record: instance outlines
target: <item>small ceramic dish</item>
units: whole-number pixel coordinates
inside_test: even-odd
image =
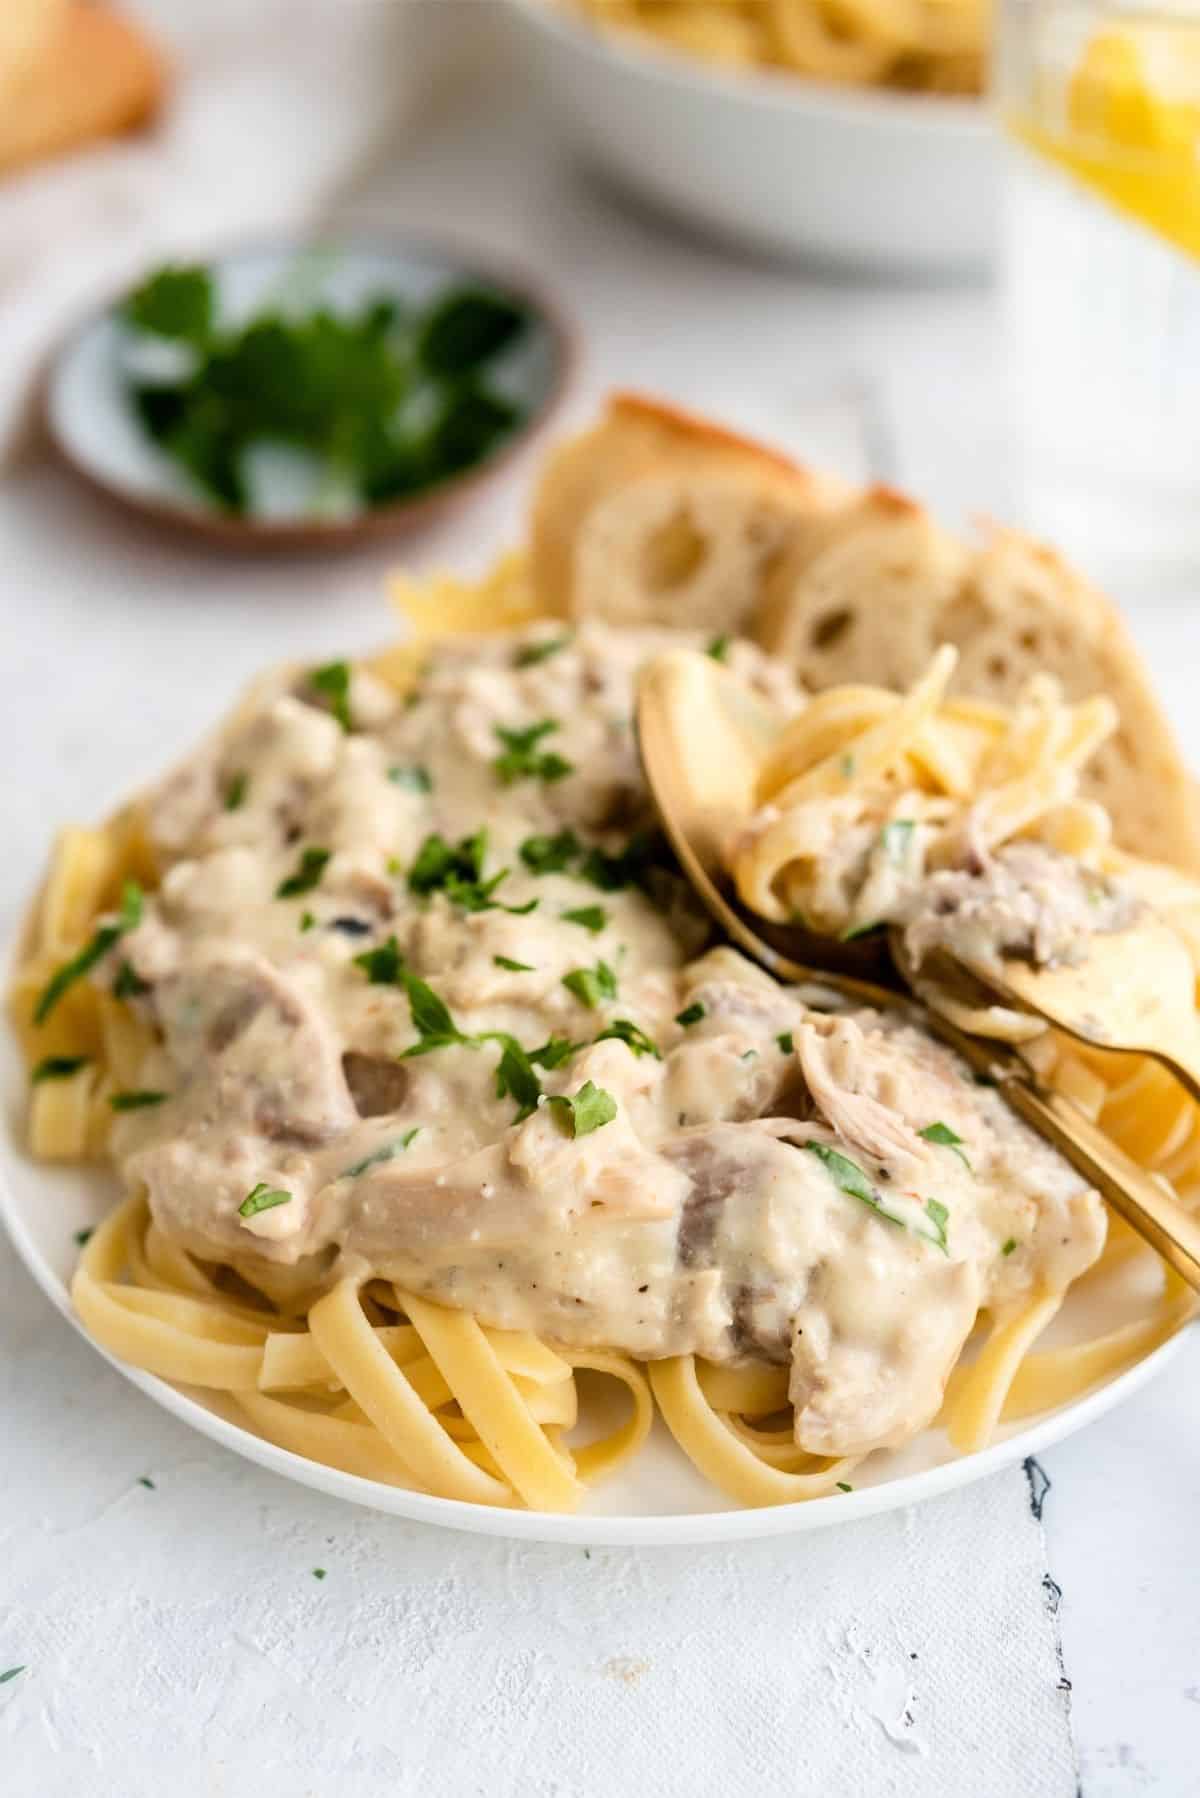
[[[186,528],[214,541],[249,550],[324,548],[410,529],[461,503],[544,424],[562,395],[571,359],[571,336],[555,308],[525,280],[477,262],[467,254],[433,245],[345,242],[246,248],[202,260],[212,277],[217,319],[224,325],[244,323],[264,309],[280,307],[308,315],[319,307],[346,314],[378,299],[415,310],[458,287],[480,288],[522,307],[528,320],[522,332],[485,364],[488,387],[515,409],[515,422],[498,434],[482,459],[397,498],[373,505],[330,486],[327,467],[317,458],[265,444],[251,450],[250,506],[244,513],[225,509],[149,436],[131,401],[131,381],[147,367],[146,351],[173,352],[174,345],[148,341],[124,322],[122,293],[74,329],[53,360],[45,388],[45,414],[51,440],[67,463],[94,489],[145,519]]]

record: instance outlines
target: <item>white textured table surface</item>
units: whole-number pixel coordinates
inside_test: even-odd
[[[796,1541],[708,1551],[549,1550],[453,1537],[346,1510],[235,1461],[157,1412],[70,1335],[0,1245],[0,1668],[27,1666],[0,1689],[0,1792],[138,1798],[170,1787],[184,1794],[606,1794],[610,1792],[900,1793],[1061,1798],[1194,1793],[1200,1718],[1200,1586],[1194,1520],[1200,1509],[1199,1342],[1137,1401],[1046,1456],[1048,1545],[1024,1510],[1022,1476],[1008,1475],[922,1511]],[[455,107],[419,134],[359,212],[370,224],[453,230],[536,266],[575,314],[587,346],[572,409],[582,418],[609,383],[642,384],[769,434],[810,459],[903,481],[951,515],[1006,510],[1002,346],[985,293],[872,289],[734,262],[625,211],[580,180],[541,135],[520,91],[503,83],[489,107]],[[129,532],[52,468],[34,464],[0,490],[0,599],[5,617],[6,850],[0,923],[11,927],[54,821],[99,813],[133,779],[186,745],[263,659],[357,649],[387,633],[380,579],[395,553],[253,566]],[[1134,623],[1199,763],[1193,692],[1200,627],[1184,603],[1128,595]],[[412,543],[405,559],[477,565],[516,523],[526,465],[452,531]],[[1064,1728],[1055,1624],[1060,1625],[1077,1763]]]

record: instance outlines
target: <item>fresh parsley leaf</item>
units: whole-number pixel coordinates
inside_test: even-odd
[[[521,1122],[535,1111],[541,1096],[541,1084],[528,1054],[514,1037],[504,1032],[487,1032],[479,1040],[500,1042],[502,1051],[496,1074],[497,1097],[510,1096],[516,1103],[518,1108],[514,1122]]]
[[[849,779],[853,776],[856,766],[856,759],[853,753],[847,752],[840,757],[839,764],[839,770],[844,779]]]
[[[349,699],[351,671],[347,661],[339,660],[327,664],[313,671],[310,677],[310,686],[329,701],[329,709],[343,731],[349,733],[352,729]]]
[[[155,1482],[147,1476],[139,1476],[138,1483],[147,1489],[152,1490],[156,1490]]]
[[[908,819],[896,819],[884,826],[880,834],[880,841],[885,854],[893,865],[904,867],[911,853],[916,821]]]
[[[547,1104],[555,1109],[569,1135],[576,1138],[586,1135],[612,1121],[617,1113],[617,1104],[611,1094],[587,1080],[574,1096],[554,1095],[547,1100]]]
[[[46,1081],[68,1078],[89,1062],[89,1056],[47,1056],[40,1061],[32,1068],[30,1078],[31,1084],[36,1086]]]
[[[453,379],[493,358],[510,345],[525,329],[529,318],[524,308],[503,296],[478,287],[460,287],[439,298],[421,323],[416,345],[417,358],[428,375]]]
[[[327,1570],[320,1567],[312,1569],[312,1576],[318,1580],[324,1580],[327,1576]]]
[[[94,1232],[92,1228],[84,1228],[74,1233],[74,1240],[77,1245],[81,1247],[85,1246],[91,1238]]]
[[[584,1045],[565,1038],[551,1037],[547,1042],[539,1047],[529,1051],[529,1058],[531,1062],[548,1070],[552,1070],[562,1065],[581,1049]]]
[[[595,1037],[595,1042],[613,1039],[624,1042],[639,1059],[644,1054],[650,1054],[656,1059],[662,1060],[661,1052],[657,1046],[641,1028],[628,1019],[620,1018],[614,1020]]]
[[[852,1160],[827,1144],[809,1140],[801,1146],[822,1161],[831,1177],[842,1191],[866,1204],[880,1216],[899,1227],[908,1228],[934,1243],[944,1253],[948,1253],[947,1223],[949,1214],[947,1208],[936,1200],[928,1200],[924,1209],[931,1227],[928,1231],[917,1228],[906,1218],[888,1210],[881,1195],[871,1184],[863,1170]]]
[[[617,995],[617,979],[608,963],[599,960],[594,969],[578,968],[562,977],[562,984],[587,1007],[593,1009],[604,999],[614,999]]]
[[[9,1668],[0,1673],[0,1685],[7,1683],[26,1670],[26,1664],[21,1664]]]
[[[110,1106],[114,1112],[126,1112],[155,1106],[167,1100],[170,1095],[164,1091],[142,1090],[131,1090],[111,1094],[109,1098]]]
[[[563,871],[582,853],[583,846],[571,828],[567,828],[554,835],[536,835],[525,839],[520,845],[519,852],[522,860],[530,871],[539,875]]]
[[[698,1022],[706,1016],[706,1009],[702,1002],[695,1001],[676,1014],[675,1022],[681,1026],[686,1028]]]
[[[427,769],[420,765],[403,766],[399,765],[388,768],[388,780],[407,790],[424,794],[432,792],[432,779]]]
[[[312,930],[316,925],[317,921],[314,913],[310,910],[306,910],[302,912],[299,922],[299,929],[301,933],[306,933]]]
[[[522,972],[535,971],[533,966],[503,955],[493,955],[493,964],[502,969],[512,972]]]
[[[843,942],[850,942],[867,936],[881,929],[882,925],[880,920],[871,920],[862,924],[847,929],[840,934],[839,940]]]
[[[723,633],[712,637],[705,649],[706,656],[722,664],[726,661],[731,640],[729,634]]]
[[[419,1132],[420,1126],[415,1126],[406,1131],[401,1137],[381,1147],[354,1164],[342,1170],[338,1178],[357,1178],[374,1166],[382,1164],[396,1158],[407,1150]]]
[[[238,771],[231,775],[225,785],[223,796],[223,806],[228,813],[237,810],[244,804],[248,788],[249,780],[246,771]]]
[[[962,1146],[964,1141],[951,1127],[941,1121],[936,1121],[918,1131],[918,1136],[930,1143],[950,1148],[970,1171],[973,1171],[969,1160]]]
[[[262,1212],[291,1202],[293,1196],[290,1191],[279,1189],[270,1189],[265,1182],[259,1182],[246,1197],[238,1208],[239,1215],[244,1218],[250,1218]]]
[[[580,877],[603,891],[611,892],[621,890],[631,885],[646,887],[652,872],[664,860],[664,840],[660,833],[653,831],[642,831],[634,834],[622,850],[614,854],[595,847],[589,850],[580,869]]]
[[[776,1040],[778,1046],[782,1053],[789,1055],[794,1053],[795,1046],[793,1032],[784,1032],[777,1035]]]
[[[369,984],[393,985],[402,984],[404,961],[394,934],[391,934],[384,943],[353,958],[354,964],[363,969]]]
[[[848,1493],[853,1491],[853,1486],[846,1482],[838,1480],[835,1484],[838,1490]]]
[[[932,1239],[942,1252],[948,1254],[948,1231],[949,1209],[941,1202],[932,1198],[926,1201],[925,1212],[933,1227]]]
[[[198,265],[179,265],[160,268],[130,294],[121,308],[122,317],[132,328],[154,335],[202,346],[211,333],[215,311],[212,279],[207,269]]]
[[[464,883],[474,883],[480,880],[487,847],[487,831],[482,828],[472,835],[461,839],[457,845],[452,845],[438,833],[432,833],[424,839],[408,874],[408,886],[414,892],[424,897],[443,887],[451,876]]]
[[[515,653],[513,665],[517,670],[540,664],[563,650],[570,642],[569,636],[564,635],[556,638],[546,639],[520,647]]]
[[[563,920],[580,926],[593,933],[600,933],[607,925],[607,915],[603,907],[596,905],[564,911],[560,915]]]
[[[279,884],[274,897],[283,899],[302,895],[318,887],[326,866],[331,858],[331,851],[318,847],[306,847],[302,852],[296,870]]]
[[[1009,1237],[1002,1246],[1001,1252],[1004,1257],[1011,1255],[1017,1247],[1017,1239]]]
[[[72,984],[90,971],[125,933],[137,927],[141,920],[143,905],[142,890],[135,882],[125,882],[117,921],[98,927],[88,944],[55,971],[36,1002],[33,1015],[35,1024],[42,1024]]]
[[[533,778],[552,784],[573,772],[573,765],[556,753],[539,750],[537,746],[544,737],[560,728],[557,720],[545,720],[524,729],[511,729],[496,724],[492,729],[503,746],[504,752],[493,760],[492,767],[503,784],[512,784],[520,779]]]
[[[425,1054],[440,1048],[457,1044],[473,1046],[473,1040],[458,1030],[447,1007],[425,982],[401,968],[400,979],[408,996],[413,1026],[417,1031],[420,1040],[403,1052],[402,1059]]]
[[[150,983],[142,979],[127,960],[122,960],[113,983],[112,991],[114,998],[123,999],[142,996],[150,991]]]

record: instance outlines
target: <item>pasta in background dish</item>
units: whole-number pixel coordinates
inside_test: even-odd
[[[363,1476],[473,1502],[565,1510],[639,1449],[657,1409],[701,1472],[742,1504],[788,1503],[845,1489],[864,1454],[906,1440],[937,1413],[962,1451],[983,1444],[998,1421],[1057,1405],[1147,1353],[1189,1315],[1190,1299],[1170,1273],[1144,1318],[1082,1346],[1032,1350],[1072,1282],[1145,1250],[1053,1155],[928,1037],[880,1014],[826,1015],[724,949],[702,951],[704,930],[654,846],[627,716],[637,661],[680,634],[538,620],[522,560],[513,557],[478,588],[443,581],[399,594],[419,637],[356,668],[288,669],[260,684],[221,732],[153,793],[103,828],[63,834],[13,987],[12,1012],[32,1069],[31,1146],[50,1160],[112,1155],[130,1194],[85,1246],[71,1292],[82,1321],[109,1352],[171,1380],[227,1392],[255,1430],[292,1451]],[[1075,764],[1108,720],[1103,703],[1068,711],[1040,687],[1026,714],[940,701],[936,674],[916,703],[859,688],[801,704],[783,669],[748,644],[720,650],[783,716],[798,711],[772,760],[775,802],[857,756],[919,799],[932,833],[977,793],[1007,792],[1035,774],[1063,848],[1115,864],[1194,919],[1194,895],[1109,850],[1103,821],[1045,772]],[[1027,1052],[1139,1159],[1189,1191],[1198,1172],[1197,1111],[1160,1069],[1140,1059],[1084,1054],[1043,1035]],[[628,1394],[626,1422],[581,1448],[571,1435],[588,1395],[577,1374],[615,1381]],[[757,877],[776,900],[796,858],[779,857]],[[852,794],[874,830],[877,793]]]
[[[990,18],[989,0],[556,0],[557,4],[585,14],[601,28],[644,34],[669,48],[724,67],[772,67],[827,82],[949,94],[978,94],[983,88]]]

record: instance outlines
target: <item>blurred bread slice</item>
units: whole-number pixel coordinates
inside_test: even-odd
[[[743,628],[758,603],[768,571],[806,515],[841,491],[772,451],[682,411],[635,394],[616,393],[599,424],[552,455],[534,496],[530,561],[540,603],[558,614],[599,616],[618,624],[662,624],[733,633]]]
[[[1058,677],[1069,700],[1107,693],[1119,708],[1121,727],[1095,756],[1084,779],[1085,790],[1108,808],[1119,845],[1138,854],[1200,871],[1200,799],[1131,634],[1113,605],[1053,551],[1016,531],[992,527],[981,548],[969,549],[939,527],[918,505],[885,489],[876,489],[796,536],[773,570],[750,634],[787,662],[811,690],[847,682],[872,682],[903,689],[919,676],[940,643],[951,642],[961,651],[953,691],[1010,704],[1031,675],[1043,669]]]
[[[141,125],[157,111],[166,89],[166,70],[160,54],[135,26],[106,5],[69,0],[67,4],[49,6],[50,25],[43,19],[25,20],[26,29],[0,44],[9,56],[7,77],[0,85],[0,172],[9,171]]]

